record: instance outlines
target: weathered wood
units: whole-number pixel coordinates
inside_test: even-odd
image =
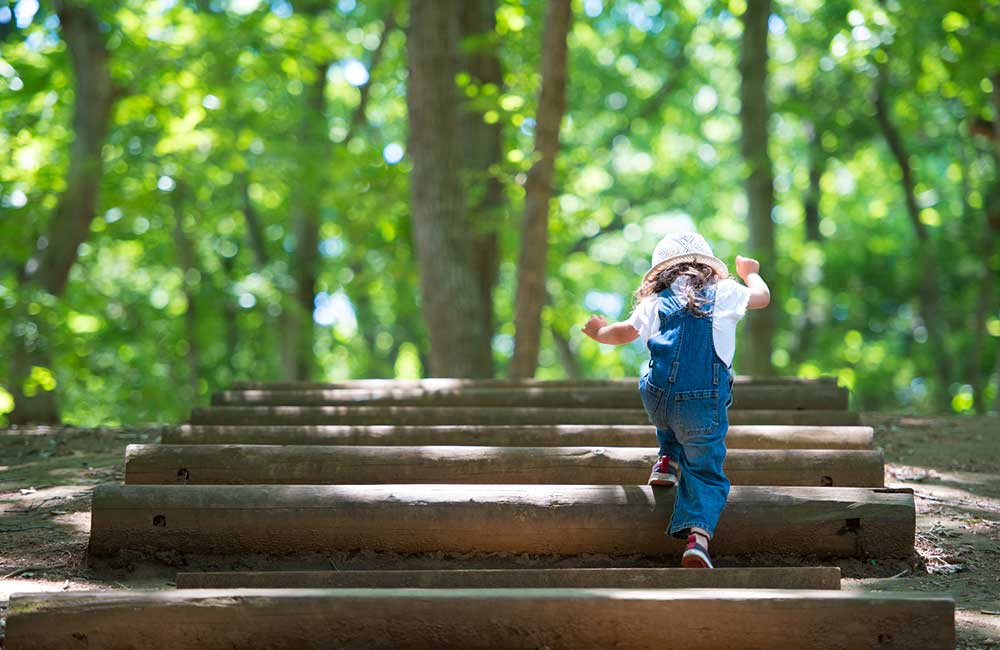
[[[657,455],[656,449],[627,447],[361,446],[257,445],[156,445],[132,444],[126,449],[125,484],[198,485],[284,484],[290,485],[424,483],[633,485],[645,483]],[[733,485],[776,485],[881,487],[885,476],[881,451],[853,450],[760,450],[730,449],[725,461],[725,471]]]
[[[749,240],[745,244],[749,254],[758,259],[774,295],[780,295],[781,277],[768,271],[777,267],[776,228],[772,215],[775,204],[774,175],[769,150],[769,107],[767,86],[769,18],[771,14],[771,0],[750,0],[741,15],[742,29],[739,64],[740,82],[739,92],[740,144],[746,201],[745,223],[748,227]],[[763,309],[748,313],[743,326],[741,351],[745,366],[756,375],[771,375],[777,373],[772,358],[775,334],[777,330],[777,309]]]
[[[477,424],[486,425],[542,424],[594,424],[607,425],[630,424],[648,424],[647,414],[641,409],[528,408],[470,407],[391,407],[379,406],[343,407],[276,406],[272,407],[218,406],[192,409],[191,424],[227,424],[252,425],[275,424],[388,424],[433,425]],[[832,425],[849,426],[861,424],[857,413],[834,410],[730,410],[729,415],[730,424]]]
[[[801,649],[900,647],[933,650],[954,648],[954,600],[948,595],[818,590],[646,589],[243,589],[239,590],[186,590],[147,592],[69,592],[13,595],[7,625],[7,647],[19,650],[62,647],[175,649],[180,648],[509,648],[570,647],[593,648],[663,648],[664,640],[653,624],[669,616],[670,647]]]
[[[683,543],[664,534],[676,490],[635,486],[485,485],[186,486],[120,485],[99,485],[93,495],[90,552],[103,557],[124,550],[230,555],[247,552],[294,555],[306,552],[361,549],[407,553],[434,552],[506,552],[564,555],[585,553],[671,555],[678,553]],[[912,492],[862,488],[764,487],[737,486],[732,489],[713,542],[713,551],[722,555],[776,554],[845,557],[909,557],[913,551],[915,518]]]
[[[567,107],[568,37],[573,15],[571,0],[548,0],[545,5],[541,43],[540,92],[534,112],[534,140],[533,163],[528,170],[524,182],[523,215],[518,226],[520,244],[519,248],[514,306],[514,347],[507,369],[511,377],[533,377],[537,369],[542,327],[541,309],[549,299],[546,285],[549,242],[549,205],[555,191],[554,167],[559,150],[559,132]]]
[[[638,383],[639,377],[629,377],[618,379],[568,379],[552,380],[497,378],[478,379],[433,377],[413,380],[384,379],[357,379],[332,382],[309,382],[287,381],[268,382],[246,381],[232,383],[232,390],[276,390],[297,391],[315,389],[331,389],[439,388],[450,389],[465,388],[485,388],[536,387],[546,388],[565,387],[623,386],[635,389]],[[825,376],[813,379],[794,377],[759,377],[744,375],[735,375],[736,385],[789,385],[824,386],[837,384],[837,377]]]
[[[161,441],[166,444],[396,445],[473,445],[542,447],[596,445],[648,447],[655,444],[653,428],[647,425],[522,425],[518,426],[446,425],[411,426],[403,425],[313,425],[283,426],[182,425],[164,430]],[[726,438],[728,448],[793,449],[871,449],[873,444],[873,428],[858,426],[832,426],[736,425],[729,428]]]
[[[222,391],[213,395],[212,404],[219,406],[480,406],[499,407],[575,407],[617,409],[641,409],[642,405],[636,385],[625,386],[533,387],[529,386],[456,388],[358,388],[289,390],[258,390]],[[733,409],[789,409],[844,410],[848,407],[848,390],[830,384],[813,386],[804,385],[739,386],[734,389]]]
[[[675,589],[690,588],[817,589],[840,590],[841,573],[839,567],[777,567],[755,568],[740,567],[736,568],[718,568],[712,571],[692,571],[681,568],[618,568],[419,570],[320,571],[178,572],[175,581],[177,589],[287,588],[612,588]]]

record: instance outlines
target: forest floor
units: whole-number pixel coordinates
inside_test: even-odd
[[[919,417],[867,414],[864,421],[876,428],[876,444],[886,451],[886,486],[914,488],[917,510],[917,555],[908,561],[883,562],[837,561],[844,574],[844,590],[951,592],[957,602],[956,621],[960,649],[1000,648],[1000,419],[984,417]],[[267,567],[285,568],[266,559],[245,558],[226,567],[207,559],[122,557],[109,562],[87,564],[86,552],[89,533],[91,492],[98,483],[122,483],[124,451],[126,444],[159,442],[158,428],[109,429],[38,428],[0,431],[0,650],[7,599],[12,592],[92,590],[172,589],[174,571],[181,566],[203,569]],[[354,569],[391,567],[428,568],[454,566],[458,561],[464,566],[535,566],[656,565],[650,559],[590,556],[577,558],[503,557],[442,557],[404,558],[374,554],[337,554],[317,558],[303,569],[319,566]],[[781,562],[772,558],[756,558],[754,565]],[[719,566],[737,564],[730,558],[717,558]],[[806,557],[801,564],[824,564]]]

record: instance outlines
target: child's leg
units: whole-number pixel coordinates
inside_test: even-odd
[[[668,427],[656,428],[656,435],[659,445],[658,456],[669,456],[674,462],[678,462],[683,452],[682,447],[678,440],[673,430]]]
[[[674,433],[670,428],[665,426],[661,428],[657,428],[656,432],[659,443],[658,458],[652,469],[650,477],[647,482],[650,486],[671,487],[677,485],[680,464],[679,457],[683,454],[683,450]]]
[[[671,536],[685,538],[692,529],[699,529],[706,538],[711,539],[729,493],[730,482],[723,472],[722,466],[726,453],[724,438],[728,427],[727,418],[722,418],[718,427],[710,433],[684,438],[683,434],[679,435],[682,441],[682,453],[679,458],[681,470],[681,477],[668,532]]]

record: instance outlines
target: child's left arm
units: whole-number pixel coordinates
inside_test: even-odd
[[[587,323],[581,330],[589,337],[600,343],[618,345],[630,343],[639,337],[639,332],[628,322],[619,322],[608,324],[604,317],[595,315],[590,318]]]
[[[754,259],[737,256],[736,261],[737,273],[744,281],[747,287],[751,292],[747,306],[747,309],[762,309],[768,306],[770,302],[770,293],[769,288],[759,274],[760,266],[758,261]]]

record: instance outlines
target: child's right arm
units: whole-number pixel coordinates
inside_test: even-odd
[[[754,259],[737,256],[736,261],[737,274],[742,278],[747,287],[751,292],[749,300],[747,304],[747,309],[761,309],[767,307],[770,301],[770,293],[767,285],[758,273],[759,271],[759,262]]]
[[[638,338],[639,334],[630,323],[624,321],[610,324],[601,316],[595,316],[591,317],[582,330],[585,334],[596,341],[606,344],[619,345],[629,343]]]

